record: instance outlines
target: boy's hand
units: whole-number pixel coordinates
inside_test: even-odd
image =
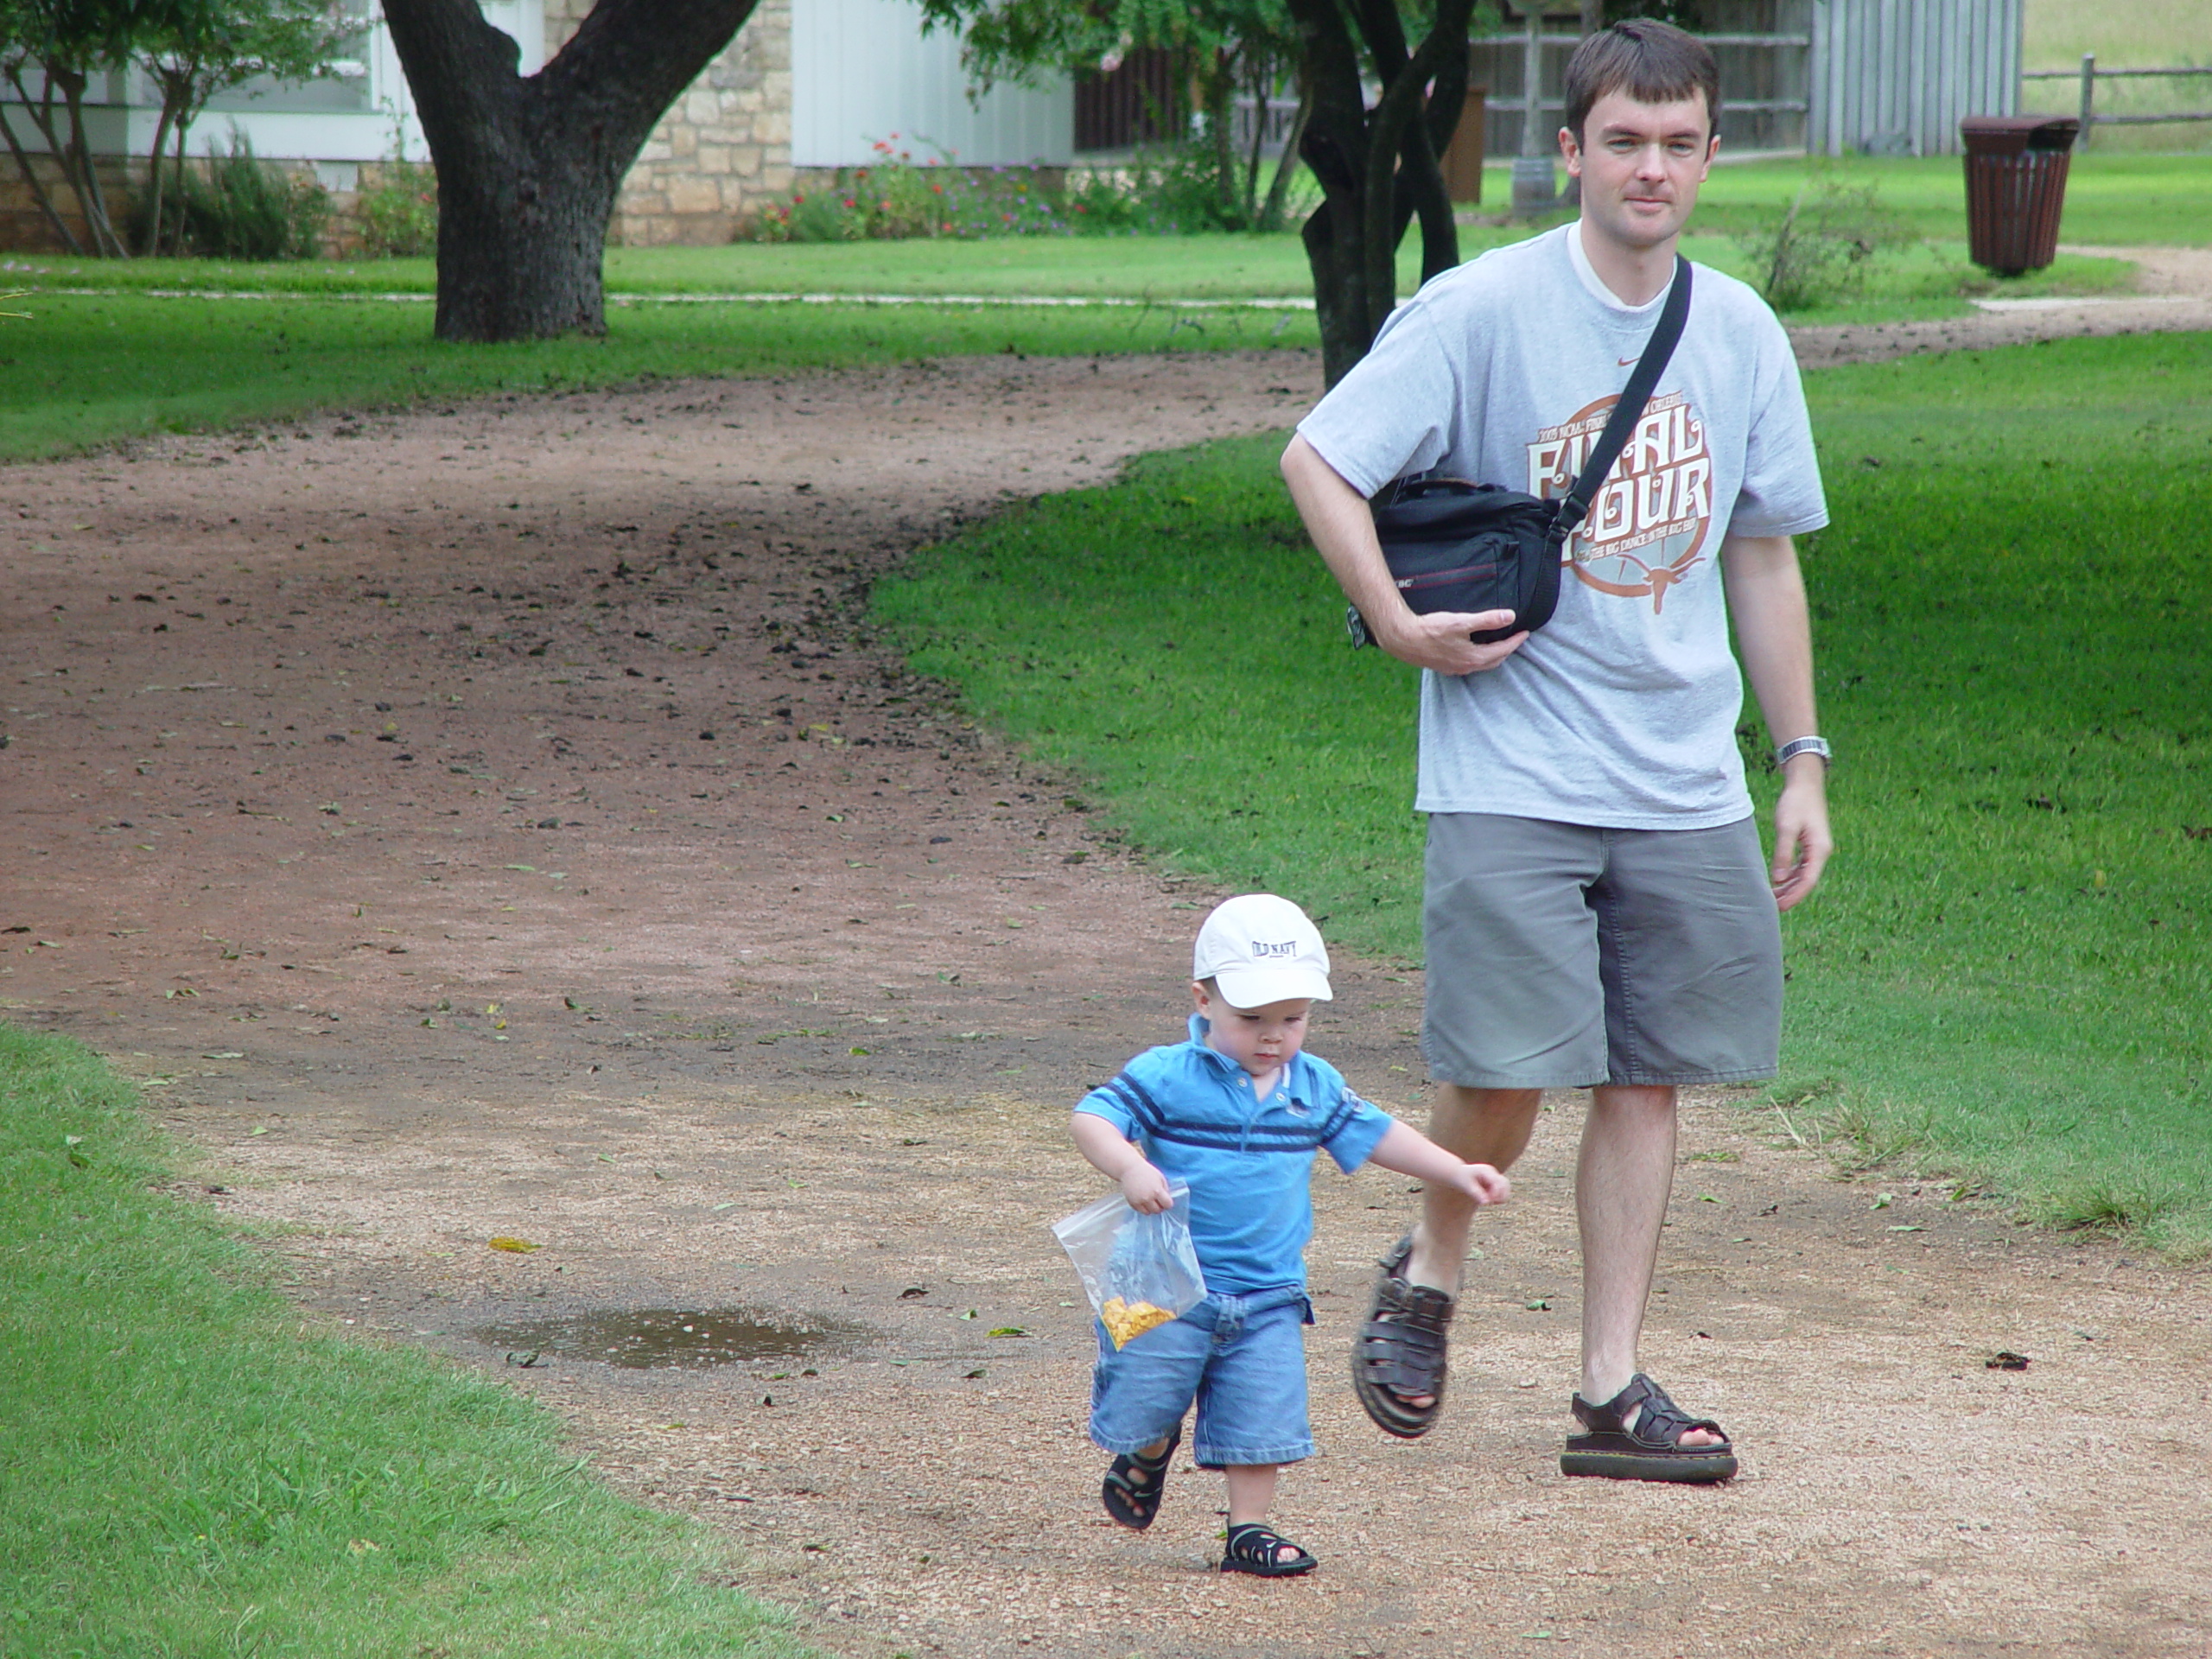
[[[1121,1176],[1120,1185],[1125,1199],[1135,1211],[1147,1214],[1163,1213],[1173,1206],[1166,1178],[1147,1161],[1140,1160]]]
[[[1470,1196],[1479,1206],[1501,1202],[1510,1197],[1511,1189],[1509,1178],[1488,1164],[1462,1162],[1459,1166],[1458,1178],[1449,1184]]]

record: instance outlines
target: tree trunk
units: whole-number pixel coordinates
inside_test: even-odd
[[[1300,162],[1300,155],[1312,107],[1312,99],[1301,89],[1300,101],[1288,130],[1277,168],[1258,219],[1257,229],[1272,232],[1281,226],[1289,188]]]
[[[660,116],[735,35],[755,0],[696,0],[671,6],[657,0],[600,0],[569,44],[535,76],[518,75],[518,47],[483,19],[473,0],[385,0],[385,13],[432,152],[440,188],[435,337],[454,341],[493,341],[605,332],[602,264],[608,223],[622,180]]]
[[[70,128],[63,157],[65,175],[70,176],[99,257],[126,258],[129,252],[111,222],[99,175],[97,159],[92,154],[83,125],[83,100],[90,81],[89,73],[73,68],[64,70],[48,66],[48,78],[61,89]]]
[[[1366,156],[1366,118],[1358,54],[1336,0],[1286,0],[1299,38],[1302,79],[1311,109],[1299,154],[1322,188],[1324,199],[1300,229],[1313,276],[1325,384],[1332,386],[1363,356],[1372,340],[1366,293],[1368,266],[1363,245],[1363,184]]]
[[[1422,226],[1424,280],[1458,264],[1456,230],[1437,158],[1464,106],[1467,23],[1472,0],[1440,0],[1433,25],[1418,50],[1408,53],[1393,0],[1361,0],[1353,13],[1383,94],[1372,112],[1364,109],[1360,54],[1335,0],[1287,0],[1300,41],[1301,75],[1312,106],[1300,154],[1323,187],[1325,199],[1301,232],[1313,275],[1326,381],[1332,386],[1363,356],[1395,302],[1395,257],[1405,229],[1418,213]]]
[[[1212,152],[1217,219],[1223,228],[1229,228],[1237,214],[1238,199],[1233,128],[1233,118],[1236,79],[1235,60],[1227,51],[1216,48],[1208,70],[1200,76],[1207,132]]]
[[[148,220],[140,251],[141,257],[154,257],[160,253],[163,231],[164,168],[176,105],[174,88],[164,77],[155,77],[164,99],[150,149]]]
[[[84,250],[76,235],[60,213],[42,181],[37,175],[34,159],[24,149],[10,121],[0,120],[0,132],[4,132],[9,149],[20,174],[40,211],[70,254],[82,257]],[[23,85],[19,65],[10,64],[5,71],[5,79],[16,94],[20,105],[48,139],[49,151],[60,162],[47,123],[43,122]]]

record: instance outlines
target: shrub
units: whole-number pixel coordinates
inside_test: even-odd
[[[1225,206],[1220,200],[1214,156],[1207,147],[1194,142],[1140,149],[1126,164],[1112,171],[1088,172],[1070,185],[1065,208],[1070,229],[1086,234],[1180,234],[1252,228],[1241,210]]]
[[[1808,179],[1778,219],[1735,238],[1751,263],[1752,283],[1777,312],[1801,310],[1853,299],[1864,287],[1870,262],[1883,251],[1914,246],[1921,238],[1880,202],[1875,184],[1846,185],[1831,175],[1820,173]]]
[[[764,210],[753,223],[753,237],[766,242],[820,242],[925,237],[977,238],[1027,234],[1172,235],[1254,228],[1246,212],[1221,203],[1212,152],[1197,142],[1143,149],[1117,168],[1071,175],[1065,189],[1049,186],[1042,169],[1032,167],[960,168],[954,156],[924,140],[914,140],[932,153],[920,161],[893,136],[874,144],[880,159],[868,167],[842,170],[833,184],[798,192]]]
[[[364,255],[372,257],[407,257],[429,256],[435,251],[438,226],[438,198],[434,168],[396,159],[382,163],[372,187],[360,193],[356,209]]]
[[[880,159],[867,167],[842,170],[831,186],[794,192],[791,199],[764,210],[753,224],[757,239],[772,242],[819,242],[868,239],[1063,233],[1069,228],[1039,168],[1024,167],[964,169],[953,155],[921,138],[914,141],[933,153],[920,161],[893,135],[872,146]]]
[[[297,179],[254,156],[249,140],[235,132],[228,156],[211,158],[205,171],[187,170],[180,203],[183,243],[194,253],[204,257],[260,261],[316,258],[331,211],[327,194],[311,180]]]

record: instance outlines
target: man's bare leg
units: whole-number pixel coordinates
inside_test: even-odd
[[[1465,1161],[1487,1163],[1503,1172],[1524,1153],[1538,1116],[1541,1090],[1482,1089],[1439,1084],[1429,1128],[1429,1138]],[[1414,1249],[1406,1269],[1408,1282],[1456,1294],[1476,1205],[1461,1192],[1430,1187],[1426,1191],[1422,1218],[1414,1232]]]
[[[1637,1354],[1674,1174],[1676,1145],[1676,1091],[1674,1088],[1607,1085],[1594,1089],[1577,1161],[1576,1200],[1584,1262],[1582,1399],[1597,1405],[1611,1400],[1626,1387],[1637,1369]],[[1700,1428],[1683,1434],[1685,1447],[1719,1444],[1720,1438]]]
[[[1540,1090],[1491,1090],[1440,1084],[1430,1125],[1430,1138],[1466,1161],[1487,1163],[1502,1171],[1510,1168],[1526,1149],[1539,1112]],[[1456,1294],[1476,1205],[1459,1192],[1431,1187],[1426,1189],[1422,1218],[1414,1230],[1414,1249],[1406,1268],[1408,1282]],[[1433,1403],[1434,1395],[1421,1394],[1402,1395],[1407,1405],[1419,1411]]]

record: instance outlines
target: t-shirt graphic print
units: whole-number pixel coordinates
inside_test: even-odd
[[[1816,456],[1790,342],[1764,302],[1744,283],[1698,266],[1684,332],[1620,457],[1570,543],[1554,617],[1494,669],[1460,677],[1422,673],[1417,810],[1491,813],[1622,829],[1704,829],[1732,822],[1751,811],[1738,738],[1745,690],[1731,645],[1721,562],[1727,537],[1798,536],[1827,522]],[[1389,318],[1370,352],[1299,425],[1315,451],[1357,493],[1371,498],[1394,479],[1434,472],[1558,499],[1571,489],[1650,338],[1665,297],[1630,308],[1578,269],[1572,225],[1488,253],[1433,280]]]
[[[1712,526],[1713,461],[1703,426],[1683,392],[1654,397],[1565,550],[1567,568],[1580,582],[1599,593],[1627,599],[1649,598],[1652,614],[1662,614],[1668,591],[1708,562],[1705,550]],[[1527,444],[1527,493],[1554,499],[1567,494],[1619,402],[1617,395],[1588,404],[1563,423],[1543,429]]]

